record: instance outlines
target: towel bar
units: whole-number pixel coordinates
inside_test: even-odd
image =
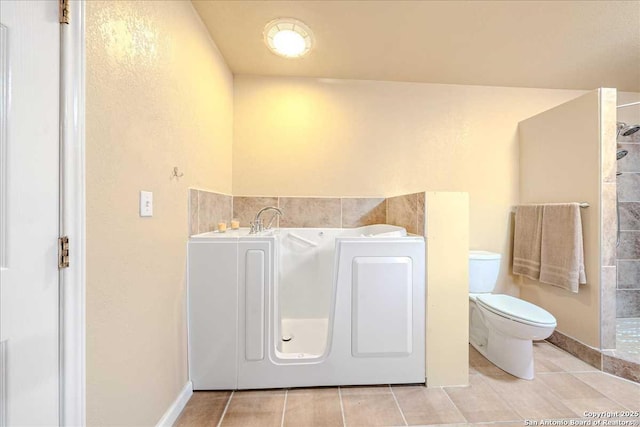
[[[586,208],[590,207],[590,204],[586,202],[580,202],[579,205],[580,208]],[[512,212],[515,212],[517,210],[517,206],[515,206],[514,208],[513,206]]]

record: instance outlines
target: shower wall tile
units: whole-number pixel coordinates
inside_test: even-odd
[[[198,233],[198,207],[199,191],[195,189],[189,189],[189,235],[193,235]]]
[[[393,197],[387,199],[387,223],[403,227],[407,230],[408,233],[418,234],[418,193],[404,195]]]
[[[278,197],[259,197],[237,196],[233,196],[233,218],[239,219],[241,227],[249,227],[255,216],[259,210],[265,207],[270,206],[278,207]]]
[[[601,112],[600,123],[601,157],[601,161],[602,183],[615,182],[616,178],[616,135],[617,131],[616,126],[616,108],[602,108]],[[617,101],[616,99],[617,95],[615,90],[604,89],[600,91],[601,100],[602,106],[606,105],[615,106]]]
[[[618,273],[616,305],[616,311],[617,317],[640,317],[640,143],[640,132],[628,137],[621,136],[617,138],[618,142],[618,149],[628,150],[628,154],[617,162],[617,170],[622,173],[617,178],[618,188],[621,237],[618,249]],[[622,369],[615,365],[615,359],[610,359],[610,368]]]
[[[617,190],[616,175],[616,158],[615,119],[611,117],[603,117],[605,122],[609,119],[611,126],[601,123],[602,158],[601,210],[602,214],[601,223],[601,275],[600,298],[601,302],[600,343],[600,348],[615,348],[616,336],[616,270],[617,210],[616,205],[617,201],[616,194]],[[607,90],[603,93],[611,95]],[[611,105],[615,105],[614,98]]]
[[[601,208],[602,210],[602,266],[616,266],[616,251],[617,229],[616,206],[616,186],[615,182],[602,184]]]
[[[640,201],[640,173],[624,173],[617,177],[618,190],[618,194],[620,202],[625,202]]]
[[[618,280],[617,285],[619,289],[640,289],[640,260],[619,260],[618,263]]]
[[[625,290],[619,289],[617,292],[617,318],[640,317],[640,290],[634,289]]]
[[[386,198],[342,198],[342,227],[346,228],[357,227],[375,224],[382,224],[386,222]]]
[[[232,197],[228,195],[201,190],[198,190],[197,216],[198,220],[197,232],[202,233],[216,230],[218,221],[222,219],[228,221],[232,215]],[[190,219],[194,215],[190,213]]]
[[[617,249],[617,256],[619,260],[640,259],[640,232],[636,231],[622,231],[620,234],[620,243]]]
[[[601,283],[601,349],[615,349],[616,345],[616,268],[615,266],[602,266]]]
[[[283,210],[284,214],[280,221],[280,227],[318,227],[337,228],[341,227],[341,198],[313,198],[291,197],[281,197],[279,200],[279,207]]]
[[[625,173],[626,172],[631,172],[640,173],[640,144],[636,143],[619,143],[619,149],[623,149],[628,151],[628,154],[622,159],[617,161],[617,171]]]
[[[620,216],[620,226],[621,230],[640,230],[640,202],[619,202]]]

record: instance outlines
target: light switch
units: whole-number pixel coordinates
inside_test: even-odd
[[[142,217],[153,217],[153,193],[149,191],[140,191],[140,199],[139,203],[140,215]]]

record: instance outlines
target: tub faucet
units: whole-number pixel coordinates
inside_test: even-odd
[[[274,222],[277,217],[282,217],[283,215],[282,211],[278,207],[269,206],[263,208],[259,210],[254,219],[251,223],[251,227],[250,234],[256,234],[265,230],[270,229]],[[274,214],[265,228],[261,215],[265,212],[270,210],[274,211]]]

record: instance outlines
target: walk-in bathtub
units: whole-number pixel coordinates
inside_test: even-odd
[[[425,247],[423,237],[408,235],[403,228],[387,225],[375,225],[351,229],[285,228],[250,236],[248,229],[205,233],[194,236],[189,241],[188,258],[189,372],[195,390],[269,388],[332,385],[422,383],[425,379]]]

